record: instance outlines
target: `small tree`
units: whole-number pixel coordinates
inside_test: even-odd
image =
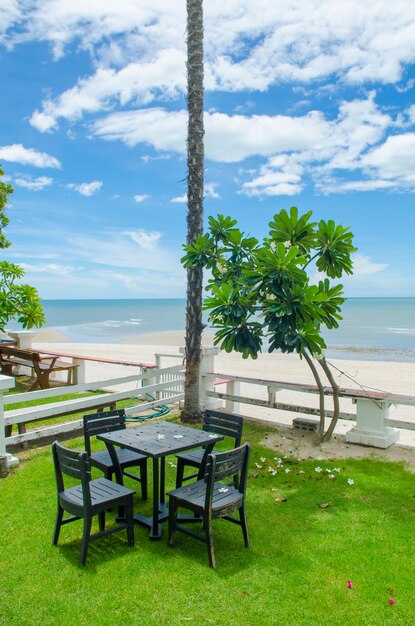
[[[25,328],[38,327],[45,323],[45,319],[40,298],[36,289],[26,284],[19,284],[16,282],[24,276],[24,271],[22,267],[5,261],[0,261],[0,332],[4,332],[6,326],[9,321],[16,318],[19,323]],[[0,249],[8,248],[11,244],[4,235],[4,230],[9,223],[9,219],[6,214],[6,207],[9,197],[13,192],[12,186],[0,179]],[[0,176],[4,176],[4,173],[0,166]]]
[[[324,355],[326,345],[321,335],[321,327],[336,328],[341,317],[341,307],[345,300],[341,284],[331,284],[330,280],[352,273],[351,253],[357,249],[352,245],[353,235],[350,230],[331,221],[310,222],[312,211],[299,216],[297,208],[292,206],[289,214],[284,210],[277,214],[269,224],[269,236],[260,243],[256,238],[247,236],[236,227],[237,221],[221,215],[209,218],[209,232],[200,237],[192,244],[184,246],[186,254],[182,260],[185,267],[205,267],[213,274],[206,287],[211,295],[205,299],[204,308],[210,311],[209,320],[216,333],[214,342],[227,352],[238,351],[245,357],[257,358],[266,338],[268,351],[296,352],[307,361],[319,390],[319,403],[320,421],[317,434],[319,443],[330,439],[339,418],[339,389]],[[320,368],[326,374],[333,391],[333,417],[326,431],[325,426],[326,409],[324,387],[320,377]],[[310,269],[317,269],[324,277],[316,284],[311,284]]]

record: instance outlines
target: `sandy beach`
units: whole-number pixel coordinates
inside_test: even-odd
[[[45,351],[49,350],[63,353],[132,362],[154,364],[156,354],[162,354],[162,367],[181,363],[179,348],[185,344],[182,332],[164,332],[147,335],[139,335],[121,343],[106,344],[92,343],[70,343],[62,333],[46,329],[38,332],[33,345]],[[410,395],[414,394],[415,363],[384,361],[368,361],[356,359],[349,360],[330,359],[337,382],[342,387],[390,392],[395,394]],[[215,357],[215,372],[225,379],[228,374],[271,380],[301,383],[315,383],[306,362],[297,356],[277,353],[263,353],[255,360],[250,359],[244,360],[239,354],[222,352]],[[240,414],[281,425],[290,426],[295,413],[241,404]],[[105,379],[117,375],[133,373],[136,369],[130,366],[124,366],[88,361],[86,367],[87,380]],[[316,407],[317,399],[315,395],[281,390],[277,395],[277,401]],[[322,456],[340,454],[339,447],[344,447],[343,434],[354,425],[351,421],[342,421],[337,428],[338,441],[319,447]],[[312,442],[308,433],[290,430],[286,434],[288,438],[283,445],[290,447],[306,446],[301,454],[305,456]],[[415,409],[409,406],[390,407],[390,418],[415,421]],[[241,384],[241,395],[266,399],[266,386]],[[385,453],[391,458],[415,459],[415,452],[399,452],[399,446],[394,445]],[[374,449],[347,444],[342,454],[351,455],[371,454]],[[400,444],[415,446],[415,431],[401,431]],[[341,411],[354,412],[353,401],[341,399]],[[213,335],[206,334],[203,339],[203,346],[213,346]],[[218,391],[226,391],[223,386],[218,386]],[[383,450],[375,453],[384,456]]]

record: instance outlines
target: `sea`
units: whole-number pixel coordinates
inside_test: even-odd
[[[55,329],[67,335],[70,341],[80,343],[114,343],[130,339],[139,335],[167,331],[185,331],[185,299],[114,299],[112,300],[42,300],[47,321],[46,328]],[[327,356],[334,358],[401,361],[415,361],[415,298],[350,298],[345,303],[342,310],[343,318],[338,329],[323,332],[328,347]],[[9,323],[8,328],[15,329],[19,327],[17,323]]]

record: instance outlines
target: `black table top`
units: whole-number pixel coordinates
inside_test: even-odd
[[[142,453],[153,458],[158,458],[207,444],[223,440],[223,436],[215,434],[189,427],[176,424],[170,422],[160,421],[108,433],[98,435],[97,439],[128,449]]]

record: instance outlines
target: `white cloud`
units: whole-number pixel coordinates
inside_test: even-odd
[[[60,161],[44,152],[40,152],[31,148],[26,148],[21,144],[10,144],[12,145],[0,146],[0,160],[19,163],[23,165],[29,165],[40,168],[60,168],[61,166]]]
[[[148,194],[138,194],[133,196],[133,198],[136,203],[141,203],[150,197]]]
[[[70,183],[65,186],[69,189],[73,189],[80,193],[81,195],[86,196],[91,196],[100,190],[102,186],[102,181],[96,181],[98,180],[87,183],[79,183],[81,184]]]
[[[389,266],[384,263],[377,263],[373,261],[367,256],[358,252],[353,255],[353,276],[357,278],[364,277],[382,272],[384,270]]]
[[[216,191],[217,185],[218,187],[217,183],[210,182],[212,183],[206,183],[204,187],[205,197],[213,199],[219,199],[220,197],[219,193]],[[186,197],[186,202],[187,200],[187,195]]]
[[[282,11],[279,4],[263,0],[229,0],[225,2],[212,0],[205,6],[205,32],[206,86],[208,90],[216,89],[230,91],[265,90],[275,84],[289,82],[308,83],[330,79],[356,84],[368,82],[397,83],[403,75],[403,67],[415,60],[413,41],[413,24],[415,20],[415,6],[412,0],[397,0],[392,4],[386,0],[336,0],[287,0]],[[0,19],[4,31],[13,23],[18,27],[8,34],[9,45],[30,41],[50,41],[57,59],[64,54],[68,44],[76,44],[77,48],[90,52],[96,66],[96,71],[56,98],[45,100],[42,111],[36,111],[31,122],[43,131],[54,127],[58,118],[77,119],[84,113],[107,109],[117,103],[123,105],[150,101],[165,89],[167,98],[184,91],[185,5],[167,0],[125,0],[117,4],[63,0],[38,0],[34,3],[26,3],[20,15],[20,5],[12,0],[5,0]]]
[[[142,230],[142,229],[137,231],[126,231],[122,234],[126,235],[141,248],[147,251],[153,251],[156,247],[161,237],[161,232],[153,232]]]
[[[389,180],[394,180],[404,185],[409,185],[415,188],[415,133],[407,133],[399,135],[389,136],[384,143],[367,154],[362,159],[362,165],[370,169],[374,170],[376,175]]]
[[[187,193],[186,193],[181,196],[178,196],[171,199],[170,202],[175,203],[182,203],[186,204],[188,200],[187,195]]]
[[[173,49],[167,49],[159,52],[155,59],[146,63],[132,63],[118,71],[111,68],[99,68],[93,76],[78,81],[77,85],[66,91],[55,100],[49,99],[42,102],[43,110],[33,112],[29,122],[41,132],[52,130],[56,128],[58,118],[64,118],[73,121],[80,119],[84,113],[92,113],[113,108],[116,104],[122,106],[130,102],[140,105],[148,104],[161,94],[164,100],[175,97],[184,91],[186,82],[185,75],[185,58],[183,52]]]
[[[48,186],[52,185],[53,179],[49,177],[44,176],[36,178],[33,178],[21,176],[14,179],[14,184],[21,187],[34,191],[39,191],[43,189]]]
[[[61,276],[66,276],[70,275],[77,269],[75,266],[54,264],[46,264],[36,265],[32,264],[20,263],[20,264],[27,273],[37,273],[50,275]]]

